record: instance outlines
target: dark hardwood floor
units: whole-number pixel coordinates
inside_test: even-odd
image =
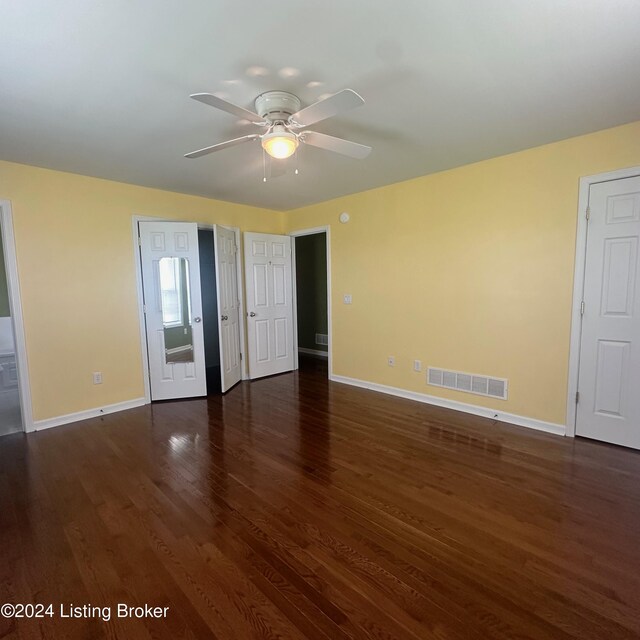
[[[307,360],[300,372],[239,385],[223,397],[157,404],[29,435],[12,435],[0,438],[0,602],[54,604],[54,616],[36,619],[0,619],[0,638],[236,639],[461,638],[614,640],[640,637],[640,454],[586,440],[569,440],[329,382],[323,364]],[[100,618],[62,618],[70,605],[105,607],[120,604],[168,607],[166,618]]]

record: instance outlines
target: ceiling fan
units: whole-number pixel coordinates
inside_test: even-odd
[[[254,133],[213,145],[185,154],[185,158],[196,158],[247,142],[259,140],[264,151],[275,159],[285,159],[294,154],[300,142],[357,159],[363,159],[372,151],[371,147],[325,134],[307,130],[307,127],[337,114],[362,105],[365,101],[352,89],[345,89],[302,109],[300,99],[291,93],[283,91],[269,91],[261,94],[255,100],[255,113],[212,94],[205,93],[191,94],[191,98],[246,120],[250,123],[267,129],[263,134]]]

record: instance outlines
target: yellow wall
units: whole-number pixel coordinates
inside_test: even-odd
[[[216,222],[255,231],[278,232],[284,227],[282,213],[10,163],[0,162],[0,199],[9,199],[12,205],[34,415],[38,420],[138,398],[144,395],[137,309],[134,252],[132,238],[132,215],[143,215],[210,223]],[[103,371],[103,385],[92,385],[92,371]]]
[[[587,135],[307,207],[287,214],[288,231],[331,224],[333,335],[333,373],[473,404],[497,408],[506,412],[560,424],[565,421],[571,309],[579,177],[640,164],[640,122]],[[509,378],[509,398],[506,402],[425,385],[425,374],[412,372],[413,359],[420,359],[426,365]],[[341,211],[349,211],[352,220],[345,226],[337,221]],[[353,295],[351,307],[341,303],[345,292]],[[396,367],[387,366],[388,355],[396,356]]]
[[[0,162],[0,198],[12,201],[35,420],[45,419],[143,396],[131,215],[146,215],[238,226],[243,229],[274,233],[329,224],[332,230],[333,360],[336,374],[479,405],[496,407],[510,413],[562,424],[565,418],[573,266],[579,177],[640,164],[640,122],[319,204],[291,212],[281,213],[4,162]],[[509,378],[508,402],[426,386],[424,374],[411,371],[415,357],[429,365]],[[103,371],[104,384],[92,385],[91,372]],[[337,223],[341,211],[352,214],[348,225]],[[353,305],[341,304],[344,293],[352,293]],[[387,367],[388,355],[396,356],[396,367]]]

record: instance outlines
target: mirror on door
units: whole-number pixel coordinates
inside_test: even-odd
[[[191,318],[191,308],[189,284],[189,264],[187,258],[173,257],[162,257],[158,263],[160,300],[162,312],[165,360],[167,364],[194,362],[194,355]]]

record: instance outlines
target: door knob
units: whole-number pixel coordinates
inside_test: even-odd
[[[256,313],[252,311],[252,312],[249,313],[250,318],[251,317],[255,317],[256,315]]]
[[[194,317],[194,321],[195,323],[199,323],[201,322],[201,318],[199,317]]]
[[[228,320],[228,316],[226,315],[222,315],[221,318],[222,321]]]

